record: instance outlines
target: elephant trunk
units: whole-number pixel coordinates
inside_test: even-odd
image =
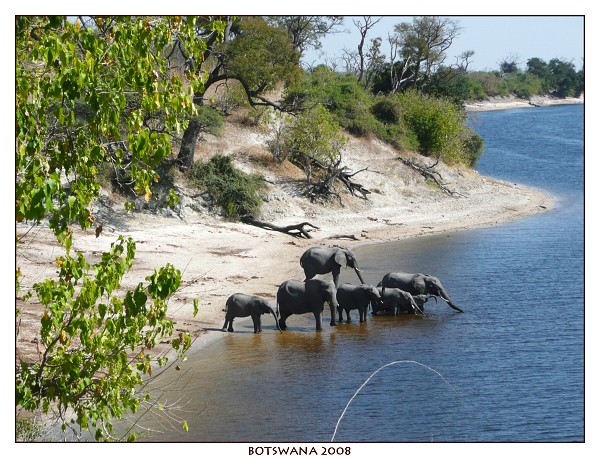
[[[277,315],[276,314],[274,311],[270,311],[271,315],[274,317],[277,329],[282,333],[282,332]]]
[[[356,267],[354,267],[354,269],[358,277],[362,284],[365,284],[365,282],[361,274],[361,271]]]
[[[421,313],[423,315],[425,315],[423,310],[421,309],[413,298],[411,298],[411,305],[414,311],[417,312],[417,311]]]
[[[439,294],[440,292],[440,297],[453,309],[458,311],[462,313],[464,313],[464,311],[459,307],[452,303],[452,302],[448,295],[444,289],[440,289]]]

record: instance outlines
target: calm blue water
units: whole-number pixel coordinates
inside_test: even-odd
[[[453,301],[467,312],[460,315],[443,303],[428,302],[426,316],[372,316],[367,323],[344,323],[315,334],[312,316],[299,316],[287,321],[290,330],[280,335],[266,318],[263,335],[252,335],[252,323],[239,327],[239,332],[191,356],[183,375],[170,387],[169,399],[186,399],[181,417],[188,420],[189,432],[167,431],[148,440],[220,442],[326,442],[332,439],[343,442],[567,442],[584,440],[583,179],[583,105],[478,113],[470,120],[486,141],[486,151],[478,166],[479,173],[542,188],[555,195],[559,204],[552,211],[495,228],[411,240],[398,243],[360,247],[355,250],[368,282],[377,283],[387,271],[423,271],[440,277]],[[370,375],[387,364],[362,389],[339,420],[349,400]],[[351,272],[345,272],[342,281],[356,281]]]

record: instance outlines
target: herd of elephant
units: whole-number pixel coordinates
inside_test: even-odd
[[[226,316],[222,330],[233,332],[233,320],[237,317],[252,317],[255,333],[261,332],[261,315],[269,313],[274,317],[277,328],[281,331],[286,329],[286,321],[289,316],[296,314],[313,313],[316,321],[316,330],[321,330],[321,316],[324,310],[324,303],[328,302],[331,313],[330,326],[336,326],[336,313],[341,323],[345,310],[347,321],[350,321],[350,311],[358,309],[360,322],[366,321],[367,311],[370,305],[373,315],[383,310],[396,315],[403,312],[424,314],[424,304],[432,297],[439,297],[455,310],[463,312],[459,307],[453,304],[438,278],[429,275],[399,272],[386,274],[377,286],[365,284],[354,253],[350,250],[337,247],[313,247],[305,251],[300,261],[306,277],[305,281],[287,280],[278,287],[276,307],[272,306],[269,301],[259,296],[236,293],[227,298],[225,310]],[[354,269],[361,283],[360,285],[345,283],[339,286],[339,276],[342,267],[350,267]],[[329,273],[333,274],[333,282],[323,279],[313,277]]]

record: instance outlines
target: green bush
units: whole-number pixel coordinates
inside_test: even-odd
[[[246,215],[258,216],[262,202],[258,193],[265,186],[263,176],[256,174],[246,174],[235,167],[231,157],[218,154],[211,158],[208,163],[194,165],[192,172],[193,179],[198,186],[205,189],[216,203],[220,206],[227,217],[236,218]]]
[[[376,118],[377,122],[374,132],[379,138],[391,144],[397,148],[405,150],[417,150],[419,145],[414,133],[406,127],[402,112],[402,107],[399,99],[394,96],[380,96],[375,98],[371,111]]]
[[[377,97],[374,102],[371,108],[372,114],[380,121],[387,124],[398,124],[402,119],[402,108],[398,99],[393,97],[386,96],[384,97]]]
[[[469,78],[471,81],[471,87],[476,88],[475,91],[478,96],[487,97],[494,97],[506,95],[505,90],[502,86],[502,80],[499,75],[500,74],[489,72],[474,72],[469,74]]]
[[[541,80],[536,76],[529,73],[519,72],[514,72],[507,75],[504,80],[504,85],[508,93],[513,94],[517,97],[525,99],[529,99],[531,96],[539,94],[542,92],[542,87]]]
[[[306,106],[312,106],[318,103],[322,104],[334,117],[338,124],[352,134],[359,136],[365,136],[376,131],[379,124],[371,112],[372,98],[369,93],[364,90],[353,75],[345,74],[339,74],[324,66],[318,66],[313,72],[305,74],[301,82],[289,88],[286,92],[285,99],[288,104],[296,102]]]
[[[272,142],[270,145],[271,151],[276,159],[287,158],[305,171],[308,182],[323,180],[323,174],[328,173],[326,169],[333,165],[339,160],[342,150],[346,143],[346,139],[334,117],[320,104],[310,110],[305,110],[297,116],[287,120],[277,143]],[[321,165],[324,169],[315,166],[315,162]]]
[[[483,152],[484,146],[483,138],[470,128],[464,128],[461,134],[461,138],[462,148],[464,152],[464,163],[473,169],[476,165]]]
[[[437,156],[448,165],[463,164],[471,166],[474,162],[473,158],[477,143],[473,136],[477,135],[465,126],[466,117],[464,112],[453,103],[425,95],[421,95],[411,90],[396,95],[402,106],[403,117],[406,124],[413,132],[419,144],[418,151],[425,156]],[[471,151],[466,151],[464,147],[468,147]]]
[[[215,109],[205,105],[198,106],[198,112],[196,116],[197,121],[201,124],[201,133],[208,133],[213,135],[218,136],[223,125],[223,117]]]

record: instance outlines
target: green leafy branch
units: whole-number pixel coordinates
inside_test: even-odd
[[[16,387],[17,404],[30,411],[41,409],[46,414],[54,407],[63,422],[63,429],[75,424],[80,429],[96,429],[96,439],[112,438],[112,417],[122,418],[126,411],[135,412],[147,397],[136,390],[143,382],[142,376],[151,376],[154,363],[162,367],[168,360],[164,357],[153,357],[151,351],[161,338],[172,335],[174,325],[167,317],[167,300],[180,286],[181,272],[169,264],[146,277],[147,284],[140,283],[121,298],[117,295],[123,277],[132,265],[135,254],[135,242],[121,236],[95,265],[89,265],[81,254],[56,258],[59,269],[58,280],[48,279],[36,284],[24,299],[29,300],[35,294],[45,310],[41,322],[40,353],[36,362],[20,361]],[[191,344],[190,333],[181,333],[171,344],[181,358]],[[67,421],[69,408],[77,416]]]

